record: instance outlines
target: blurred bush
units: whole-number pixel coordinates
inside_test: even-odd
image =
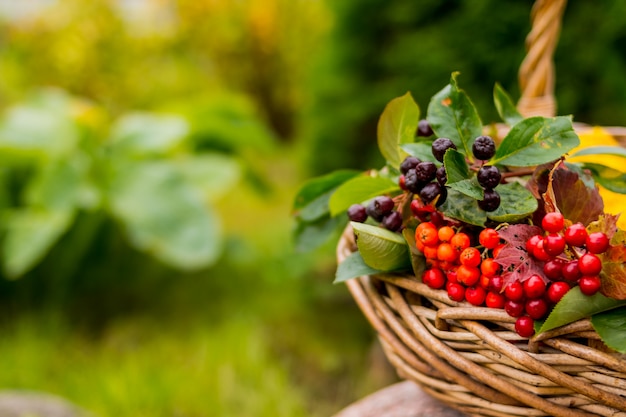
[[[365,169],[383,163],[376,157],[375,136],[377,118],[388,100],[410,90],[424,111],[430,97],[446,84],[451,71],[460,71],[463,84],[484,117],[486,123],[496,120],[496,113],[490,102],[494,83],[499,82],[514,97],[518,97],[517,72],[525,54],[525,38],[530,29],[531,2],[507,2],[505,6],[497,0],[470,2],[455,0],[427,0],[416,2],[402,0],[328,1],[336,21],[312,77],[315,101],[309,110],[308,125],[310,166],[317,173],[325,173],[341,167]],[[623,124],[626,119],[626,83],[622,80],[626,68],[626,29],[621,18],[626,12],[626,5],[618,0],[610,0],[597,5],[584,2],[569,2],[565,13],[562,34],[556,54],[556,95],[560,114],[574,114],[577,120],[599,124]]]

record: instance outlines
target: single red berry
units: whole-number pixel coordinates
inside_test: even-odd
[[[504,283],[504,279],[500,276],[498,275],[491,278],[489,284],[489,289],[494,292],[501,293]]]
[[[544,317],[548,311],[548,306],[546,302],[542,297],[537,299],[531,299],[526,301],[525,306],[525,310],[528,315],[533,319],[538,320]]]
[[[553,259],[546,262],[543,267],[543,271],[547,278],[553,281],[561,280],[562,276],[562,269],[565,263],[562,259],[556,258],[558,259]]]
[[[489,277],[493,277],[497,275],[500,271],[500,265],[492,258],[485,258],[480,264],[480,269],[482,274]]]
[[[528,253],[532,255],[535,249],[540,241],[543,241],[543,237],[540,235],[534,235],[528,239],[526,243],[526,249]]]
[[[487,290],[489,290],[490,280],[492,280],[488,277],[482,274],[481,275],[479,281],[479,285],[483,288]]]
[[[405,177],[406,176],[402,175],[399,178],[398,183],[400,188],[405,191],[407,190],[406,186]]]
[[[602,262],[599,257],[592,253],[587,253],[578,258],[578,266],[580,271],[582,275],[591,276],[599,274],[602,268]]]
[[[420,241],[426,246],[435,246],[438,242],[438,233],[436,228],[433,223],[427,222],[423,222],[416,228],[415,239]]]
[[[569,284],[560,280],[559,282],[553,282],[549,287],[547,291],[547,295],[549,300],[554,304],[558,303],[561,299],[571,288]]]
[[[457,283],[449,282],[446,284],[446,288],[449,298],[454,301],[459,302],[464,301],[465,297],[465,287]]]
[[[458,253],[450,243],[443,242],[438,245],[437,250],[437,259],[441,261],[454,262],[458,259]]]
[[[557,212],[550,212],[545,215],[542,220],[542,228],[546,231],[550,233],[557,233],[563,229],[564,225],[564,218],[562,214]]]
[[[504,305],[504,309],[510,317],[519,317],[524,313],[525,309],[525,305],[523,301],[506,300]]]
[[[585,226],[581,223],[575,223],[565,229],[564,236],[567,243],[572,246],[578,247],[582,247],[586,243],[586,239],[588,234]]]
[[[546,290],[546,284],[543,279],[543,278],[536,274],[533,274],[523,283],[524,295],[528,298],[532,299],[542,297]]]
[[[527,316],[520,316],[516,321],[515,325],[515,329],[519,336],[529,338],[535,334],[534,326],[534,321],[531,317]]]
[[[451,268],[446,271],[446,275],[448,280],[448,282],[454,283],[458,283],[457,275],[457,271],[458,267],[453,265]]]
[[[596,254],[600,254],[605,252],[610,246],[610,242],[606,234],[599,232],[595,232],[589,234],[586,239],[585,243],[587,250],[591,253]]]
[[[431,246],[429,245],[430,246],[425,246],[423,250],[424,255],[427,259],[436,260],[437,260],[438,252],[438,245]]]
[[[459,258],[460,264],[473,267],[478,267],[481,262],[481,255],[479,251],[474,247],[468,247],[461,252]]]
[[[496,258],[497,258],[502,249],[507,245],[505,243],[501,243],[494,248],[492,252],[493,252],[493,257]]]
[[[537,243],[533,250],[532,255],[534,258],[540,261],[544,261],[544,262],[549,260],[553,257],[547,253],[544,246],[544,240],[540,239]]]
[[[564,251],[566,244],[564,237],[558,234],[550,233],[552,234],[547,235],[544,239],[543,247],[546,253],[552,257],[555,257],[559,255]]]
[[[524,299],[524,292],[523,285],[517,280],[508,284],[505,288],[505,296],[510,300],[516,301],[520,301]]]
[[[500,238],[498,232],[494,229],[490,228],[486,228],[481,231],[479,235],[479,243],[483,246],[488,249],[494,249],[500,242]]]
[[[584,276],[579,279],[579,286],[582,293],[588,296],[593,295],[599,291],[601,287],[601,281],[599,276]]]
[[[476,267],[464,265],[460,265],[457,270],[457,281],[467,286],[473,286],[477,284],[480,278],[480,270]]]
[[[501,293],[491,292],[491,291],[487,293],[485,300],[485,305],[488,307],[493,308],[497,308],[502,309],[504,306],[506,300],[505,299],[504,295],[500,294]]]
[[[456,250],[460,253],[465,249],[469,247],[471,242],[469,237],[466,233],[460,232],[458,233],[457,233],[451,238],[450,243],[454,246]]]
[[[484,302],[486,297],[486,293],[485,289],[479,286],[471,287],[466,289],[465,293],[465,297],[468,302],[473,305],[477,306],[481,306]]]
[[[455,235],[455,232],[453,228],[449,226],[444,226],[438,229],[438,237],[441,242],[450,242],[451,238]]]
[[[431,288],[435,289],[439,289],[444,287],[446,283],[446,279],[445,275],[441,269],[437,268],[431,268],[424,272],[422,277],[422,281]]]
[[[564,264],[561,270],[561,272],[563,279],[573,282],[577,281],[582,275],[579,268],[578,260],[573,260]]]

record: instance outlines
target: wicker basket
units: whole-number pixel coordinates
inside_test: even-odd
[[[451,301],[444,290],[433,290],[411,275],[384,274],[373,276],[365,276],[347,281],[349,290],[366,317],[377,332],[388,359],[395,367],[401,377],[416,381],[426,392],[470,416],[626,416],[626,357],[611,351],[602,343],[588,320],[582,320],[540,335],[529,341],[518,336],[514,329],[515,320],[502,310],[476,307],[469,304]],[[538,115],[554,116],[555,108],[552,57],[558,36],[561,18],[565,5],[565,0],[538,0],[533,9],[532,30],[527,39],[528,54],[520,69],[520,84],[523,95],[517,107],[524,116]],[[357,250],[352,230],[348,227],[340,240],[337,249],[338,262],[342,262],[349,254]],[[611,133],[623,142],[624,128],[607,128]]]

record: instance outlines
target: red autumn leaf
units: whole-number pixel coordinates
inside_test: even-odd
[[[574,223],[580,222],[586,225],[598,219],[604,209],[604,204],[597,188],[590,177],[581,178],[578,173],[569,169],[561,164],[556,166],[548,164],[538,167],[532,177],[527,186],[536,197],[543,199],[544,203],[535,214],[534,221],[539,223],[546,211],[560,211],[566,218]]]
[[[608,297],[620,300],[626,299],[626,232],[619,230],[611,240],[611,247],[604,253],[600,255],[602,262],[601,280],[602,284],[601,290],[602,294]]]
[[[547,278],[543,275],[543,266],[544,262],[539,261],[531,257],[526,250],[526,243],[529,238],[533,236],[541,233],[541,229],[536,226],[521,224],[511,225],[499,230],[499,236],[507,242],[506,246],[500,251],[494,261],[502,266],[503,271],[502,275],[504,282],[504,286],[517,280],[522,282],[528,279],[531,275],[536,274],[540,276],[547,282]]]

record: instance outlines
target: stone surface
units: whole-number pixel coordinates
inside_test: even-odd
[[[0,417],[89,417],[91,415],[63,398],[53,395],[45,393],[31,391],[13,390],[0,391]]]
[[[338,413],[333,417],[464,417],[464,414],[447,406],[424,392],[419,386],[411,381],[404,381],[392,385],[376,392],[350,405]]]

